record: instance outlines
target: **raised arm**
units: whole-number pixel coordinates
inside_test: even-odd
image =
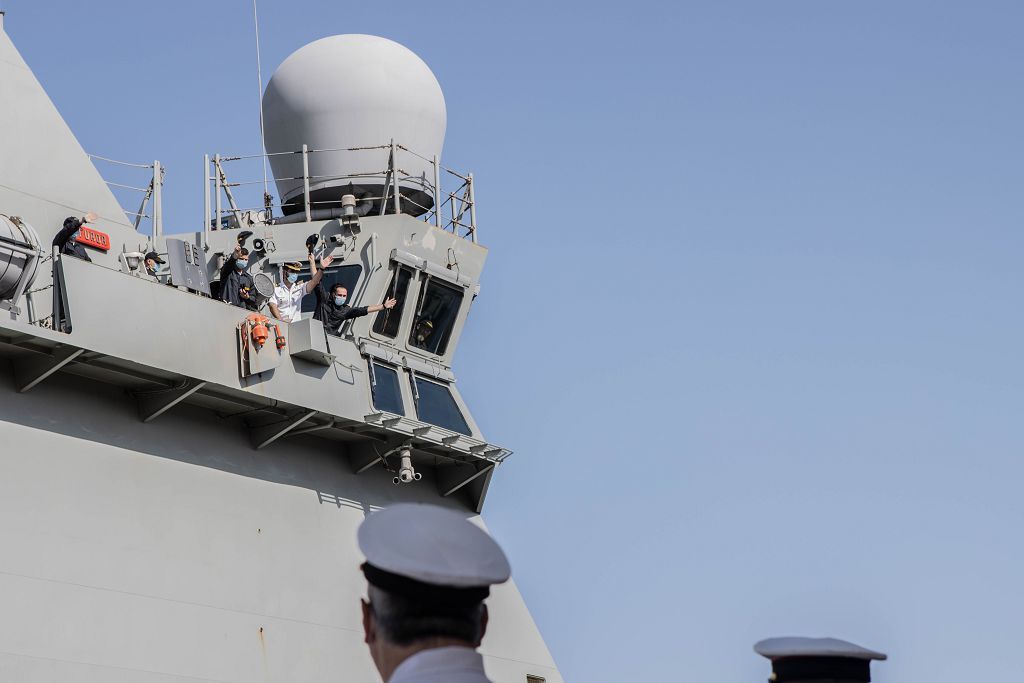
[[[371,313],[378,312],[385,309],[390,309],[394,307],[397,303],[397,299],[391,298],[386,300],[383,304],[372,305],[367,307],[367,313]]]
[[[235,267],[235,260],[241,256],[241,245],[236,245],[231,254],[225,258],[225,262],[221,268],[220,273],[220,281],[225,282],[230,273],[234,271]]]
[[[313,292],[322,279],[324,271],[333,261],[333,256],[324,256],[321,260],[321,269],[317,269],[315,256],[311,251],[309,258],[310,269],[312,276],[311,280],[306,283],[305,289],[306,295]]]
[[[81,227],[81,222],[79,218],[69,217],[63,222],[63,227],[55,236],[52,243],[53,247],[63,248],[72,234]]]

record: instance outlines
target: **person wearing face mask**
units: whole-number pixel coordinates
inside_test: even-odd
[[[82,225],[94,221],[97,216],[91,212],[81,218],[69,217],[64,220],[63,227],[57,234],[51,245],[59,248],[61,254],[75,257],[91,262],[91,259],[83,246],[77,241]]]
[[[321,281],[314,290],[317,300],[314,318],[321,321],[326,331],[330,334],[337,336],[344,321],[353,318],[359,317],[385,309],[393,308],[398,300],[394,298],[387,299],[383,304],[355,307],[348,305],[348,292],[346,287],[339,283],[334,284],[328,292]]]
[[[243,247],[235,251],[233,263],[234,267],[223,281],[221,288],[221,300],[235,306],[256,310],[256,299],[254,293],[254,283],[252,277],[247,271],[249,251]]]
[[[150,251],[145,256],[145,265],[147,273],[152,276],[156,276],[159,269],[159,264],[165,264],[165,260],[161,259],[158,253],[154,251]]]
[[[300,262],[286,263],[283,267],[285,281],[276,287],[273,295],[269,301],[269,307],[275,318],[288,322],[298,322],[301,318],[301,303],[303,298],[314,291],[322,279],[324,270],[333,262],[332,256],[325,256],[321,261],[321,268],[317,268],[315,255],[309,253],[309,264],[312,277],[309,281],[299,281],[298,276],[301,266]]]

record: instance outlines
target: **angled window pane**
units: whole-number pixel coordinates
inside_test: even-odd
[[[418,393],[417,408],[419,420],[466,435],[472,435],[467,423],[461,412],[448,386],[426,380],[415,375],[416,388]]]
[[[372,361],[373,377],[375,381],[371,385],[372,400],[374,407],[378,410],[405,415],[397,371],[393,368]]]
[[[377,313],[372,330],[378,334],[393,338],[398,334],[405,302],[410,282],[412,278],[412,271],[400,266],[393,276],[383,299],[393,298],[397,299],[396,305],[391,309],[385,309]]]
[[[410,336],[409,344],[437,355],[444,355],[463,297],[463,291],[433,278],[428,278],[426,285],[422,290]]]

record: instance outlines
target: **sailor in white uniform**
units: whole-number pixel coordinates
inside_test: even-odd
[[[333,261],[332,256],[324,256],[321,261],[321,268],[317,268],[315,255],[310,251],[309,258],[309,266],[312,277],[310,281],[299,281],[299,274],[303,268],[299,262],[285,263],[282,268],[284,279],[282,283],[276,286],[273,294],[269,301],[269,307],[275,318],[288,322],[297,322],[301,320],[301,304],[304,297],[314,291],[324,275],[324,271]]]
[[[492,585],[508,581],[511,569],[503,551],[485,531],[468,521],[462,513],[431,505],[399,504],[369,515],[358,530],[358,543],[367,561],[361,566],[368,582],[368,599],[362,602],[365,641],[384,683],[490,683],[485,674],[482,656],[476,650],[484,635],[489,617],[484,603]]]
[[[886,660],[888,656],[845,641],[829,638],[783,637],[763,640],[755,644],[754,651],[772,661],[773,672],[769,680],[773,683],[800,682],[829,683],[870,683],[870,661],[875,660]]]

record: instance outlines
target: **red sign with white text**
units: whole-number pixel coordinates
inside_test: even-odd
[[[83,225],[80,229],[80,233],[76,241],[84,245],[93,247],[105,251],[109,251],[111,244],[110,238],[108,234]]]

